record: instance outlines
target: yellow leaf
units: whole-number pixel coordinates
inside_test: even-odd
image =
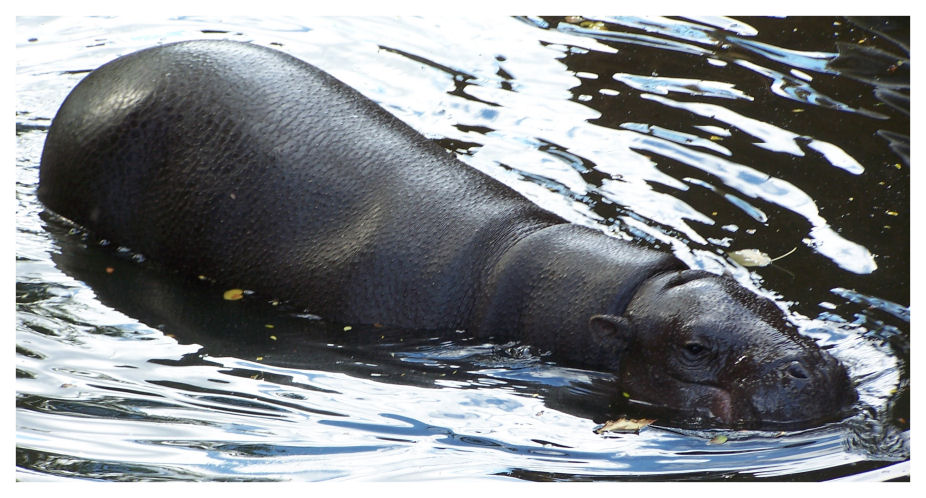
[[[223,299],[233,301],[242,299],[244,296],[244,291],[241,289],[229,289],[223,293]]]
[[[771,263],[771,259],[767,254],[756,249],[745,249],[731,252],[727,255],[735,262],[746,267],[751,267],[755,266],[764,267]]]
[[[718,445],[723,444],[728,441],[728,437],[724,435],[717,435],[708,442],[708,444],[714,445]]]
[[[605,23],[598,21],[582,21],[579,25],[585,28],[595,30],[606,30]]]
[[[782,255],[775,258],[770,258],[767,254],[756,249],[744,249],[727,253],[731,260],[745,267],[762,267],[767,266],[772,262],[783,258],[793,253],[797,247]]]
[[[656,419],[632,419],[620,418],[620,419],[609,421],[594,430],[595,434],[601,434],[605,432],[626,433],[639,433],[640,429],[653,423]]]

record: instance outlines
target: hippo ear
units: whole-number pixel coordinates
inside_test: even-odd
[[[595,342],[605,348],[613,350],[616,353],[626,350],[629,346],[633,337],[633,330],[629,321],[624,317],[612,315],[593,315],[589,321],[589,328]]]

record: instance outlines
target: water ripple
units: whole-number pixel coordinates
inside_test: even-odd
[[[198,481],[501,479],[539,480],[818,479],[862,472],[909,457],[909,313],[902,280],[908,278],[908,228],[909,55],[893,36],[884,42],[870,25],[865,40],[826,32],[831,20],[636,17],[476,19],[458,18],[17,18],[16,463],[19,480]],[[565,218],[626,238],[669,248],[694,267],[728,272],[791,308],[799,328],[846,363],[859,391],[858,413],[847,420],[806,431],[780,433],[683,430],[654,424],[637,434],[598,434],[593,431],[603,420],[623,413],[612,375],[556,365],[524,344],[477,344],[454,332],[447,337],[417,337],[377,328],[374,341],[296,311],[256,306],[252,316],[199,305],[185,314],[120,306],[111,297],[140,297],[155,288],[161,302],[206,303],[202,295],[126,254],[108,250],[45,212],[34,195],[47,124],[70,89],[93,67],[136,48],[189,38],[239,39],[281,48],[330,72],[472,164]],[[730,247],[791,248],[801,241],[806,249],[780,262],[791,269],[749,272],[723,257]],[[792,24],[805,27],[824,50],[776,44],[775,29]],[[103,289],[86,270],[95,265],[113,266],[138,288]],[[234,330],[263,330],[268,321],[276,325],[272,336],[229,337]],[[709,443],[718,433],[729,437],[723,445]]]

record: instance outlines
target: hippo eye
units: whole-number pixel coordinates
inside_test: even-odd
[[[708,351],[707,347],[702,344],[697,342],[692,341],[688,342],[684,345],[684,354],[690,359],[695,359],[700,357]]]

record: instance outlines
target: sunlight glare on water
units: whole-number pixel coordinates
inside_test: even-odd
[[[750,480],[819,480],[856,474],[909,458],[909,163],[908,87],[895,72],[874,78],[864,61],[910,57],[897,43],[844,19],[737,19],[705,16],[688,18],[226,18],[17,18],[16,461],[19,480],[413,480],[459,478],[541,480]],[[357,89],[468,163],[571,221],[672,251],[691,266],[729,272],[790,310],[801,328],[846,364],[860,393],[859,414],[846,420],[799,432],[691,430],[652,425],[635,434],[595,433],[616,393],[613,376],[556,365],[526,346],[408,336],[399,331],[342,327],[296,311],[245,303],[252,312],[226,315],[229,304],[208,305],[211,289],[180,281],[136,255],[101,245],[44,212],[35,196],[42,145],[51,119],[70,89],[92,69],[114,58],[151,45],[196,38],[235,39],[278,48],[317,65]],[[725,257],[728,251],[752,247],[776,256],[797,247],[795,253],[765,268],[742,268]],[[845,44],[879,44],[851,51],[827,38],[830,29]],[[137,288],[99,278],[105,267]],[[788,35],[792,29],[808,38],[804,47]],[[164,307],[137,307],[147,296]],[[241,330],[259,330],[246,340],[233,335]]]

